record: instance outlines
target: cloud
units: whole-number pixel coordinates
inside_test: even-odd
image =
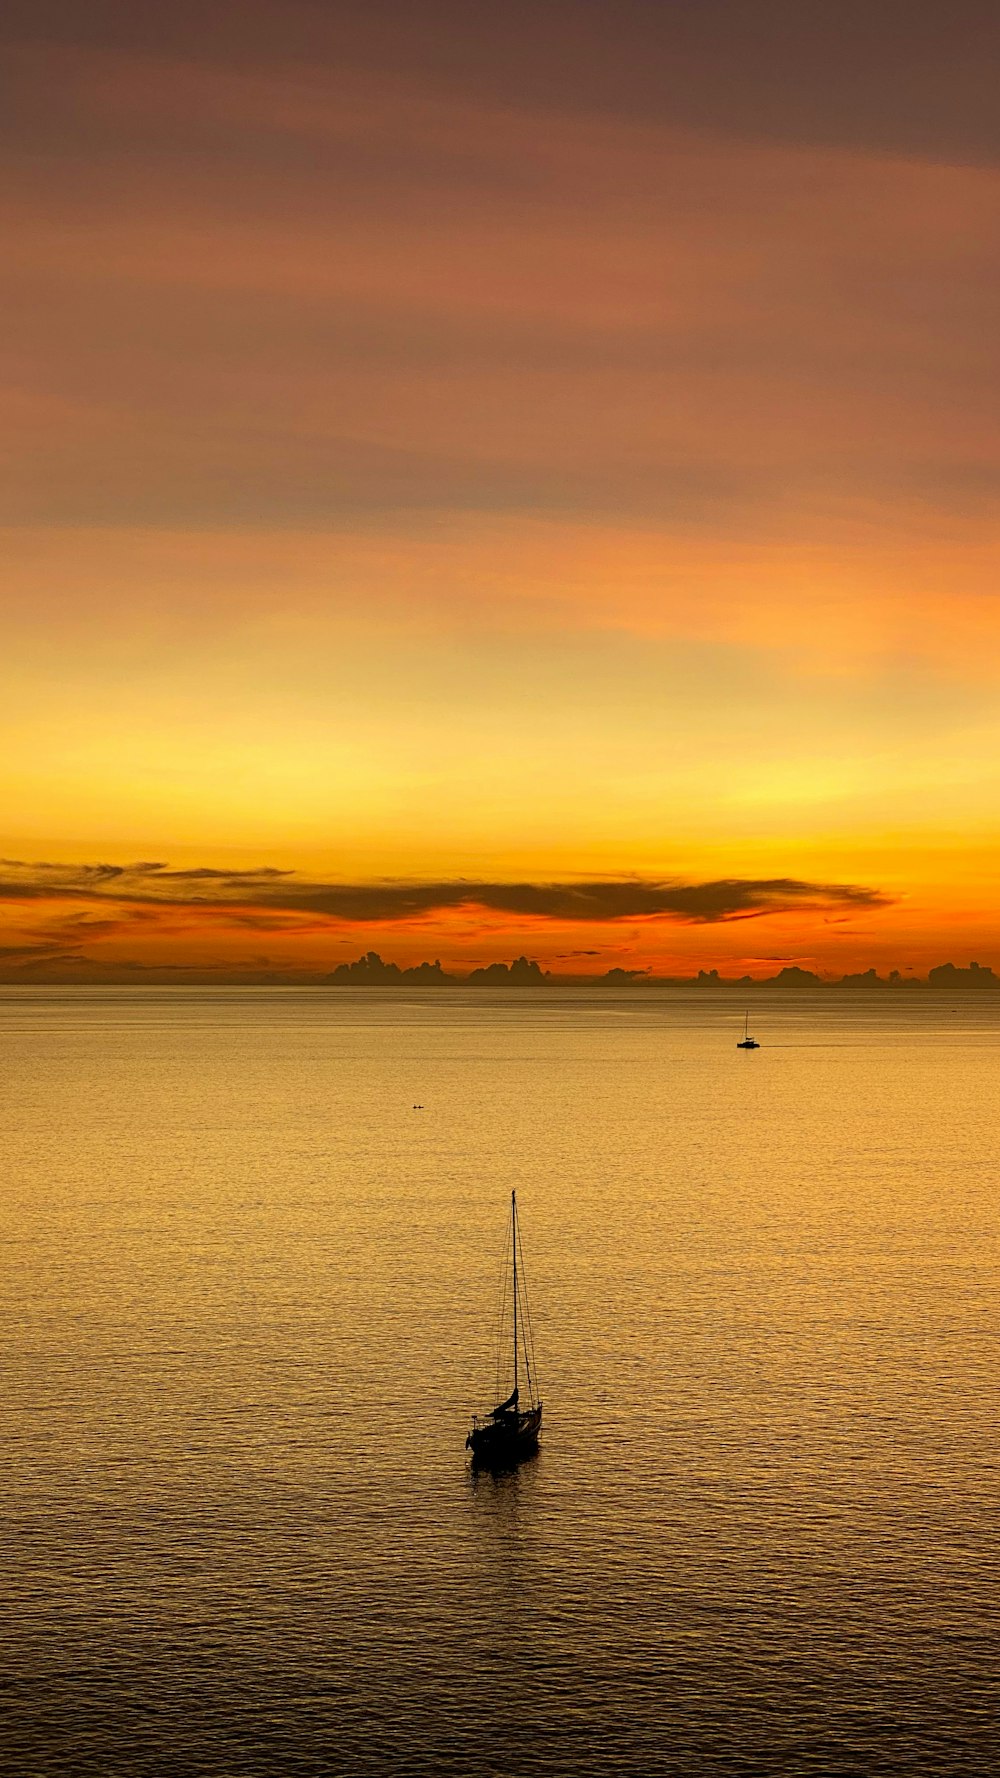
[[[0,946],[0,958],[9,960],[26,961],[32,958],[47,958],[58,952],[61,947],[47,942],[7,945]]]
[[[56,965],[77,965],[89,961],[83,953],[52,942],[41,942],[0,946],[0,968],[15,970],[19,972]]]
[[[516,917],[547,922],[597,924],[640,919],[663,919],[686,924],[712,924],[779,913],[888,905],[889,898],[877,889],[852,884],[820,883],[787,877],[757,879],[733,877],[695,883],[627,877],[577,881],[497,882],[471,879],[345,883],[314,881],[271,867],[238,871],[209,867],[172,871],[164,865],[64,865],[7,861],[0,862],[0,900],[65,899],[230,911],[244,924],[279,913],[310,914],[327,920],[363,925],[407,920],[466,907],[477,907]]]
[[[15,97],[0,126],[15,137],[8,254],[24,369],[11,392],[26,448],[5,477],[13,522],[308,526],[399,511],[636,513],[668,524],[743,527],[765,504],[777,524],[829,494],[864,502],[874,486],[889,503],[911,482],[916,506],[979,502],[991,487],[991,305],[996,273],[991,177],[947,159],[986,158],[985,129],[1000,150],[988,56],[949,10],[933,31],[906,19],[907,80],[876,78],[875,66],[897,67],[896,29],[801,8],[713,0],[688,8],[591,9],[563,0],[568,29],[533,19],[530,55],[510,18],[429,27],[424,9],[401,6],[391,28],[339,22],[300,58],[302,23],[259,5],[212,49],[197,11],[136,34],[125,5],[89,45],[79,40],[78,7],[57,5],[47,44],[36,7],[16,58]],[[863,152],[910,140],[915,127],[929,159]]]
[[[947,8],[890,0],[864,6],[839,0],[767,0],[700,0],[692,6],[650,5],[648,0],[582,6],[579,0],[508,0],[503,8],[469,7],[466,0],[371,0],[363,7],[295,0],[243,0],[238,8],[180,0],[167,7],[137,7],[132,0],[49,0],[7,0],[2,31],[8,50],[20,40],[54,61],[111,49],[151,69],[214,84],[230,133],[213,132],[202,111],[150,104],[149,78],[106,93],[112,118],[125,113],[155,141],[183,126],[195,150],[231,151],[232,126],[265,77],[303,89],[296,113],[277,100],[262,110],[258,131],[294,156],[296,135],[304,129],[321,140],[338,127],[338,113],[325,113],[313,94],[334,71],[418,79],[431,93],[456,94],[519,114],[576,112],[657,121],[680,118],[700,129],[726,130],[742,138],[880,146],[902,153],[994,159],[1000,151],[993,73],[998,36],[996,10],[979,0],[951,0]],[[60,141],[68,126],[58,111],[42,123]],[[90,132],[100,143],[99,118],[86,117]]]

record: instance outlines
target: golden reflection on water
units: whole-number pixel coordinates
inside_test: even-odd
[[[48,1773],[501,1772],[987,1771],[997,1699],[997,1124],[1000,1011],[985,1001],[760,1004],[760,1052],[739,1054],[732,1007],[645,994],[43,991],[0,995],[4,1090],[5,1612],[12,1713],[0,1737],[10,1770]],[[540,1454],[509,1476],[473,1475],[463,1449],[467,1418],[489,1388],[497,1264],[512,1186],[522,1214],[545,1417]]]

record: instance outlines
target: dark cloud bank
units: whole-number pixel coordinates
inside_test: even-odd
[[[77,900],[153,905],[254,909],[312,914],[361,925],[405,920],[470,905],[532,919],[596,924],[637,919],[663,919],[689,924],[711,924],[790,911],[820,911],[884,907],[890,900],[878,890],[850,884],[817,883],[791,878],[754,879],[728,878],[693,884],[623,878],[605,880],[503,883],[466,879],[426,882],[381,881],[349,884],[309,881],[275,868],[239,871],[208,867],[178,870],[159,862],[70,866],[0,860],[0,900]]]

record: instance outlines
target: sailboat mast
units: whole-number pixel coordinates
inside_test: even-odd
[[[517,1255],[517,1229],[516,1196],[512,1189],[512,1238],[513,1260],[513,1334],[514,1356],[514,1391],[516,1397],[518,1388],[518,1310]]]

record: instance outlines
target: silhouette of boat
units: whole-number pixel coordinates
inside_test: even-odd
[[[542,1403],[538,1396],[533,1344],[515,1195],[512,1190],[510,1222],[502,1272],[497,1338],[497,1395],[512,1380],[506,1343],[507,1317],[512,1314],[512,1367],[513,1387],[510,1393],[486,1415],[473,1417],[466,1443],[475,1463],[484,1467],[502,1467],[517,1463],[536,1449],[542,1418]]]
[[[759,1048],[760,1046],[757,1040],[749,1035],[748,1029],[749,1015],[748,1010],[745,1017],[744,1037],[736,1043],[739,1049],[751,1050]]]

